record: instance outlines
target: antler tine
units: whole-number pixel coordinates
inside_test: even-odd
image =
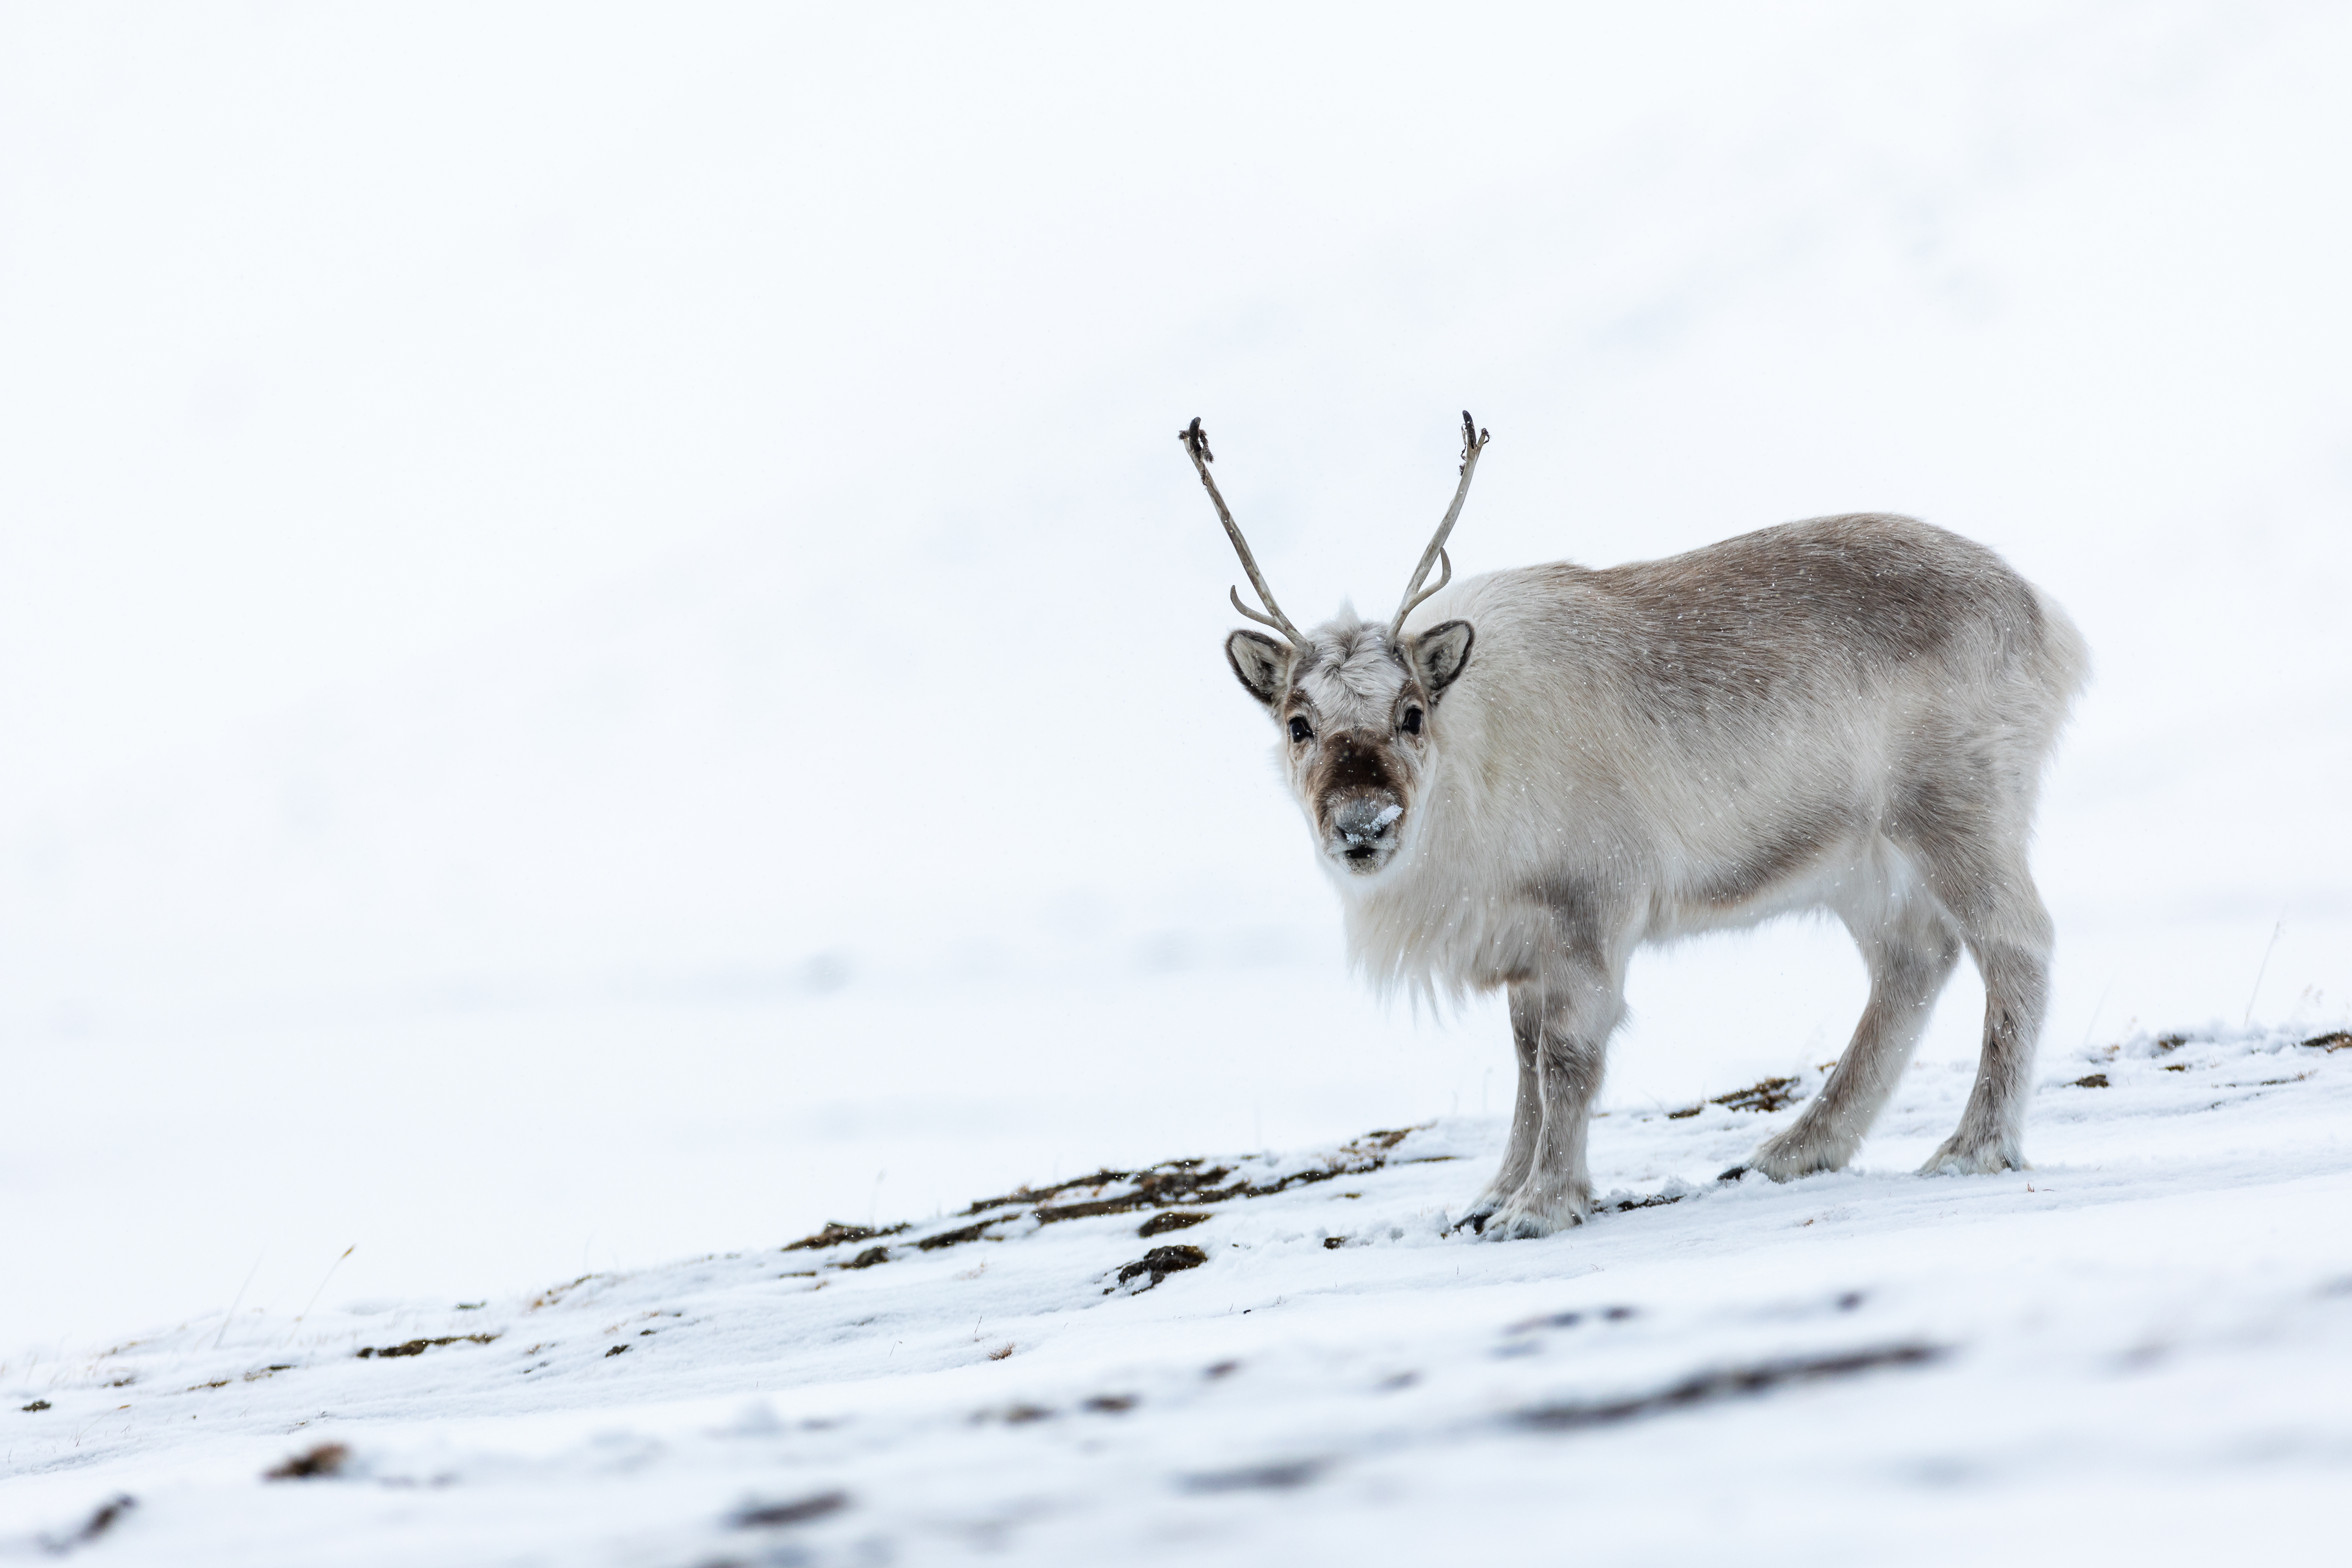
[[[1293,630],[1285,622],[1249,607],[1239,599],[1237,586],[1229,587],[1229,597],[1234,609],[1244,616],[1261,624],[1285,632],[1286,636],[1291,636],[1295,644],[1301,644],[1302,640],[1292,635]]]
[[[1212,479],[1208,465],[1213,461],[1200,418],[1196,417],[1178,435],[1193,464],[1255,592],[1267,614],[1251,610],[1239,600],[1237,586],[1228,590],[1234,607],[1245,617],[1280,631],[1297,647],[1305,648],[1309,641],[1283,614],[1266,584],[1251,551]]]
[[[1404,619],[1418,606],[1440,592],[1450,583],[1451,575],[1450,557],[1442,547],[1438,552],[1441,573],[1438,582],[1412,596],[1399,612],[1392,625],[1391,637],[1392,642]]]
[[[1414,608],[1444,587],[1451,578],[1450,563],[1444,547],[1462,510],[1480,452],[1490,438],[1489,432],[1476,426],[1468,410],[1463,412],[1464,455],[1460,467],[1460,480],[1451,505],[1423,555],[1387,632],[1392,645],[1400,635],[1404,620]],[[1435,586],[1421,591],[1433,564],[1442,561],[1445,563],[1445,573]]]

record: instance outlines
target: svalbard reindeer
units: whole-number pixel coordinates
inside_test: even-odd
[[[2022,1168],[2021,1125],[2048,982],[2053,927],[2027,868],[2038,779],[2087,667],[2082,640],[2057,605],[1986,548],[1907,517],[1863,513],[1782,524],[1665,560],[1593,570],[1563,562],[1496,572],[1454,585],[1446,547],[1488,436],[1465,416],[1459,486],[1394,615],[1382,625],[1345,615],[1305,634],[1279,608],[1209,473],[1212,456],[1198,419],[1181,437],[1264,608],[1234,607],[1281,636],[1236,629],[1224,645],[1234,673],[1279,728],[1278,758],[1341,899],[1351,956],[1376,982],[1451,994],[1505,988],[1519,1069],[1512,1127],[1501,1170],[1463,1216],[1486,1235],[1539,1236],[1583,1218],[1591,1202],[1585,1133],[1637,946],[1813,909],[1838,916],[1861,947],[1872,984],[1854,1035],[1820,1093],[1742,1166],[1784,1180],[1844,1165],[1893,1089],[1965,944],[1988,992],[1979,1069],[1958,1128],[1925,1164],[1927,1173]]]

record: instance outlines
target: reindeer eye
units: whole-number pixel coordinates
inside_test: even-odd
[[[1421,732],[1423,722],[1423,711],[1418,706],[1409,706],[1406,710],[1402,721],[1402,727],[1406,733],[1415,735]]]
[[[1312,731],[1305,720],[1295,715],[1289,721],[1289,733],[1294,742],[1302,742],[1311,738]]]

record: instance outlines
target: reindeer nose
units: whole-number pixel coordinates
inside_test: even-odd
[[[1370,859],[1403,814],[1401,805],[1379,797],[1359,795],[1345,802],[1331,812],[1332,829],[1347,847],[1345,852],[1351,860]]]

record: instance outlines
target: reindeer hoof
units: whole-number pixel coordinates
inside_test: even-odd
[[[1516,1196],[1489,1215],[1480,1233],[1484,1239],[1499,1241],[1539,1238],[1582,1223],[1589,1206],[1589,1198],[1549,1199]]]
[[[2021,1152],[1993,1144],[1962,1145],[1957,1136],[1942,1144],[1918,1170],[1920,1175],[1948,1175],[1985,1174],[2011,1170],[2023,1171],[2029,1167]]]
[[[1778,1184],[1844,1168],[1853,1149],[1811,1135],[1801,1125],[1761,1141],[1746,1162],[1728,1170],[1718,1180],[1736,1180],[1751,1170],[1761,1173]]]
[[[1523,1215],[1508,1215],[1497,1214],[1479,1229],[1480,1239],[1491,1242],[1537,1238],[1548,1233],[1532,1216]]]
[[[1475,1235],[1483,1235],[1490,1219],[1503,1205],[1507,1194],[1498,1195],[1490,1189],[1481,1194],[1460,1215],[1444,1226],[1444,1233],[1450,1235],[1466,1228]]]

